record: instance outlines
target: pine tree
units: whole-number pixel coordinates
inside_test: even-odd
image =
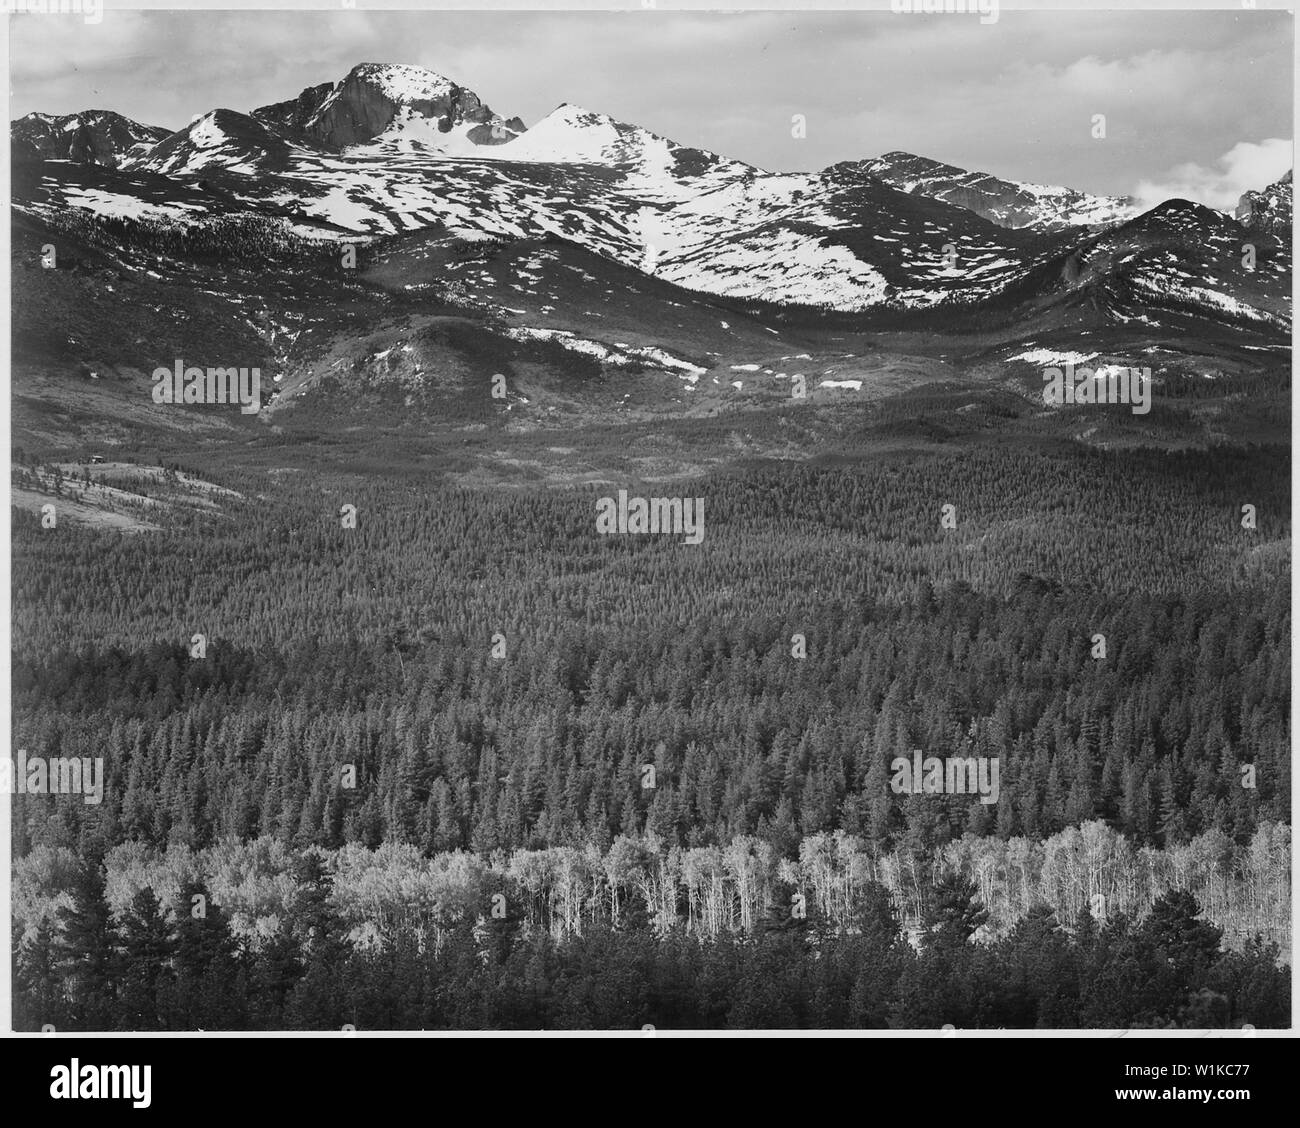
[[[127,1030],[158,1030],[166,1027],[160,1011],[160,996],[166,989],[164,980],[171,977],[170,961],[176,946],[174,932],[151,888],[143,887],[137,893],[122,921],[122,982],[119,1014]]]
[[[67,1011],[62,981],[57,964],[58,953],[53,929],[48,921],[43,921],[29,938],[23,940],[19,924],[14,925],[12,949],[15,953],[13,1022],[15,1030],[36,1031],[50,1025],[56,1030],[67,1028]]]
[[[66,985],[72,1029],[104,1032],[116,1028],[118,985],[120,969],[120,939],[107,901],[104,870],[100,860],[92,857],[81,865],[72,889],[72,905],[58,911],[63,933],[56,944],[57,964]]]
[[[1185,890],[1174,890],[1163,895],[1155,901],[1147,918],[1143,921],[1142,932],[1146,939],[1188,976],[1209,967],[1219,958],[1223,930],[1199,919],[1200,907],[1193,895]]]
[[[169,1028],[192,1030],[239,1029],[243,1015],[242,1000],[236,990],[242,973],[236,956],[236,948],[225,913],[212,899],[207,887],[202,882],[190,881],[182,884],[174,906],[174,976],[170,985],[170,1004],[164,1009]]]
[[[946,951],[964,946],[979,927],[988,920],[988,913],[978,901],[975,884],[958,873],[947,873],[938,879],[932,891],[923,918],[928,947],[937,951]]]

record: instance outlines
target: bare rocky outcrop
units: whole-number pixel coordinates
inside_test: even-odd
[[[1250,191],[1241,196],[1234,215],[1247,228],[1286,238],[1290,233],[1292,221],[1293,171],[1288,171],[1285,175],[1262,191]]]

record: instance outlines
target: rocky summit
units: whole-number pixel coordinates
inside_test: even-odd
[[[294,100],[254,109],[252,116],[268,126],[337,151],[381,139],[435,142],[457,131],[472,145],[500,145],[525,131],[519,118],[503,119],[482,103],[477,94],[434,72],[413,66],[365,63],[354,67],[340,82],[307,88]]]

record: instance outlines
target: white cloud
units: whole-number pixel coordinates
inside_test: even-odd
[[[1259,142],[1240,142],[1217,159],[1212,168],[1193,162],[1179,164],[1162,177],[1140,181],[1134,193],[1146,209],[1172,198],[1188,199],[1221,210],[1233,210],[1242,194],[1249,190],[1259,190],[1279,179],[1294,163],[1293,140],[1270,138]]]

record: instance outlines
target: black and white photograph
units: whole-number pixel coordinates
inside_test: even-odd
[[[9,1029],[19,1034],[520,1033],[718,1037],[771,1032],[976,1039],[993,1032],[1250,1037],[1291,1030],[1291,441],[1294,17],[1278,4],[1124,8],[901,0],[833,9],[713,10],[636,0],[605,9],[377,8],[359,0],[286,8],[125,8],[93,0],[8,0],[9,630],[4,812]],[[1117,1086],[1189,1086],[1195,1102],[1249,1099],[1249,1080],[1134,1074]],[[73,1059],[39,1084],[53,1097],[106,1097],[111,1077]],[[135,1074],[118,1097],[149,1103]]]

